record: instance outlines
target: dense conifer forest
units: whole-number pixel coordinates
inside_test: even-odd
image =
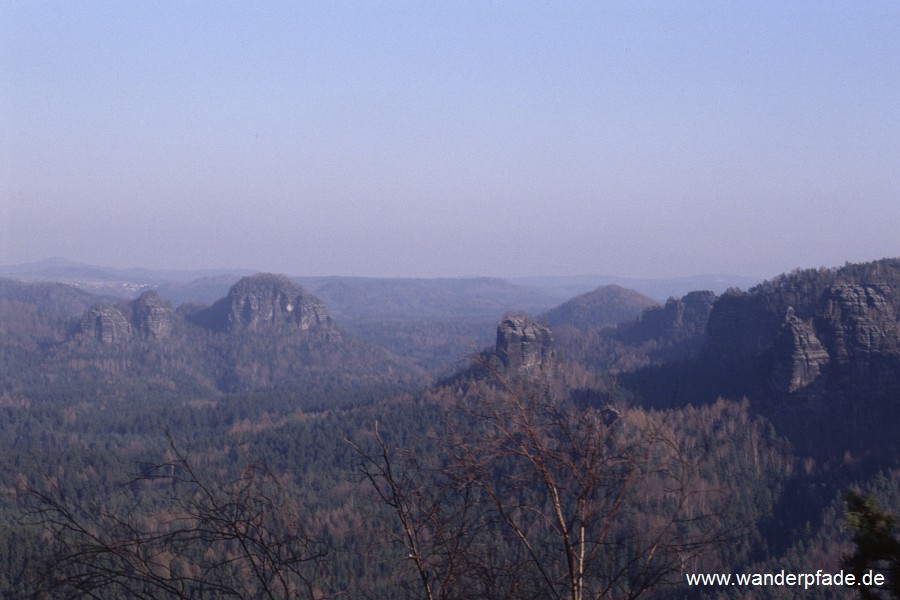
[[[403,322],[402,314],[358,315],[349,329],[317,298],[286,277],[245,277],[215,304],[173,304],[152,292],[128,299],[102,298],[62,284],[0,280],[0,596],[7,598],[598,598],[797,597],[785,587],[690,587],[685,573],[880,569],[897,586],[897,521],[900,502],[900,259],[885,260],[833,269],[798,270],[745,291],[695,292],[659,305],[636,293],[606,289],[573,300],[542,317],[424,314]],[[848,589],[820,586],[803,591],[803,598],[847,598]]]

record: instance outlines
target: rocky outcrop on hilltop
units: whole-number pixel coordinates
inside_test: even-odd
[[[816,323],[832,360],[831,378],[833,383],[840,387],[884,389],[897,384],[900,377],[900,323],[891,302],[897,291],[888,286],[876,284],[862,285],[845,284],[833,286],[823,294]]]
[[[263,333],[276,336],[284,334],[307,333],[331,339],[340,339],[340,332],[335,328],[326,308],[319,300],[285,277],[265,274],[243,278],[232,287],[227,295],[209,307],[189,314],[189,320],[208,329],[228,334],[245,333]],[[133,301],[112,305],[104,304],[91,307],[80,320],[76,329],[76,336],[96,340],[103,343],[124,343],[134,340],[162,340],[172,335],[176,320],[180,318],[168,303],[164,302],[155,291],[147,291]]]
[[[80,320],[77,332],[79,336],[98,341],[104,344],[125,343],[132,341],[134,337],[132,325],[121,309],[114,306],[103,305],[90,308]]]
[[[174,312],[170,306],[162,301],[156,292],[148,291],[133,301],[116,305],[100,305],[90,308],[81,319],[76,330],[76,335],[83,339],[92,339],[105,344],[128,343],[138,339],[163,339],[169,336],[173,328]]]
[[[166,339],[172,332],[174,321],[174,311],[168,304],[163,301],[155,291],[143,292],[135,301],[129,303],[132,314],[132,323],[135,331],[143,338],[156,339]]]
[[[505,368],[530,373],[547,371],[551,368],[554,356],[554,344],[551,330],[547,327],[539,324],[524,315],[508,315],[499,321],[497,329],[496,354]]]
[[[210,306],[183,305],[176,310],[151,290],[133,300],[114,304],[98,304],[67,325],[65,334],[56,344],[46,343],[41,370],[48,378],[90,381],[93,376],[125,386],[146,380],[170,389],[190,387],[228,392],[244,392],[316,385],[348,385],[364,382],[368,385],[406,385],[425,376],[415,365],[380,348],[343,333],[335,326],[324,304],[285,276],[259,275],[240,279],[225,296]]]
[[[211,329],[228,332],[303,332],[310,331],[326,334],[330,337],[340,337],[324,304],[314,296],[286,277],[268,274],[262,274],[242,278],[229,291],[228,295],[197,316],[195,320]]]
[[[804,288],[800,274],[791,286],[789,280],[782,280],[776,289],[763,288],[747,293],[727,294],[719,299],[710,315],[707,331],[710,357],[720,365],[726,373],[736,373],[748,381],[765,382],[772,391],[795,392],[808,389],[816,383],[832,391],[855,394],[888,392],[900,382],[900,327],[896,286],[888,283],[844,282],[839,271],[830,275],[831,281],[821,282],[824,274]],[[812,300],[813,294],[806,290],[819,291],[817,300]]]
[[[627,327],[620,328],[620,337],[632,343],[661,338],[669,342],[676,342],[704,335],[708,319],[716,300],[716,294],[710,291],[694,291],[681,298],[669,298],[664,306],[646,309],[637,323]]]

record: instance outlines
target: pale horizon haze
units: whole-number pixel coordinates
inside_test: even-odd
[[[54,257],[107,266],[170,269],[241,268],[297,274],[411,277],[567,275],[594,273],[639,277],[674,277],[716,272],[765,278],[798,267],[834,266],[900,254],[900,2],[615,3],[249,2],[37,2],[14,0],[0,4],[0,266]]]

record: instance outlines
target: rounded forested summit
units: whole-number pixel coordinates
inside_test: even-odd
[[[581,329],[609,327],[637,319],[646,309],[659,306],[654,300],[638,292],[615,285],[606,285],[576,297],[548,311],[539,317],[540,321],[552,327],[568,325]]]

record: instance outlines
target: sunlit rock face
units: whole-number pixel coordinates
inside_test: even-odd
[[[518,315],[508,315],[499,321],[497,330],[496,353],[504,367],[508,369],[514,369],[525,372],[537,372],[549,370],[552,364],[554,355],[552,334],[549,328],[539,324],[524,316]]]
[[[773,361],[770,383],[776,389],[783,391],[794,392],[812,385],[823,374],[830,361],[828,352],[816,334],[811,321],[796,318],[791,307],[786,315],[784,323],[772,349]]]
[[[262,274],[243,278],[232,287],[226,297],[220,300],[207,310],[203,319],[210,328],[229,332],[282,331],[334,330],[332,320],[322,302],[286,277],[268,274]]]

